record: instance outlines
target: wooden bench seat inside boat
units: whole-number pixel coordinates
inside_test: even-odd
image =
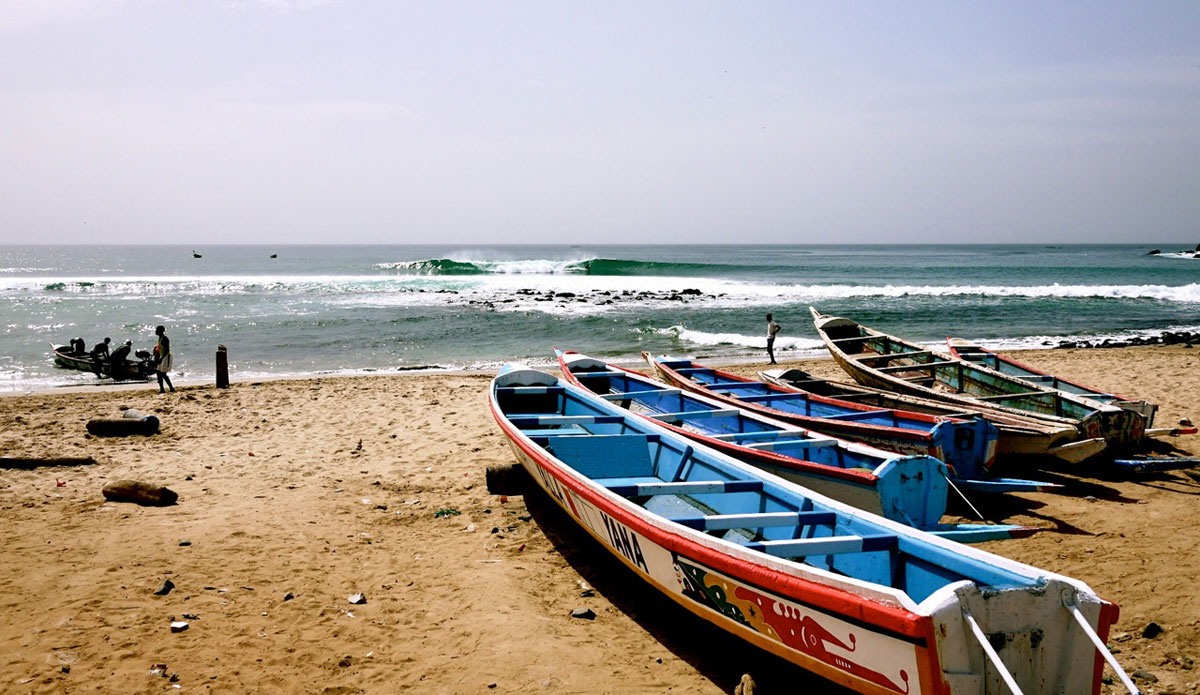
[[[859,361],[885,361],[900,358],[916,357],[921,356],[930,355],[932,351],[926,350],[914,351],[888,353],[873,353],[859,354],[852,356]]]

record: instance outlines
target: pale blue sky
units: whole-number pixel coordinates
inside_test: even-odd
[[[0,243],[65,242],[225,243],[810,242],[1200,242],[1200,2],[1047,3],[1043,2],[388,2],[369,0],[0,0]]]

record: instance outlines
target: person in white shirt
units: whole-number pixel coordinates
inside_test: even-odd
[[[766,314],[767,324],[767,350],[770,360],[770,364],[777,364],[773,350],[773,346],[775,341],[776,335],[781,329],[780,325],[775,322],[771,313]]]

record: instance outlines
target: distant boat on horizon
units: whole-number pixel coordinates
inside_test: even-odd
[[[198,259],[202,258],[202,255],[197,253],[193,250],[192,251],[192,256],[194,259]]]

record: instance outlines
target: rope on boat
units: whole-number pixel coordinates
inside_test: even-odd
[[[1097,649],[1132,695],[1140,695],[1140,692],[1109,650],[1089,624],[1069,593],[1065,591],[1062,597],[1063,605],[1067,608]]]
[[[947,481],[949,485],[963,500],[978,517],[982,522],[987,522],[987,520],[954,483],[943,468],[939,467],[939,471]]]
[[[962,614],[975,637],[1013,695],[1023,695],[1023,694],[1012,675],[1004,665],[999,656],[990,643],[979,625],[975,620],[967,607],[962,605]]]

